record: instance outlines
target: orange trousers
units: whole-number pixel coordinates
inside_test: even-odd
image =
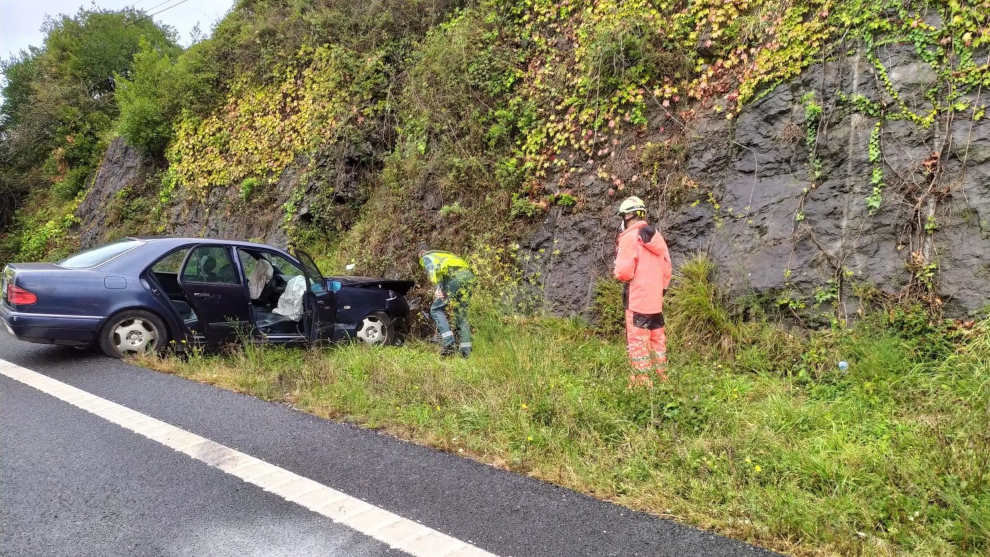
[[[634,326],[632,311],[626,310],[627,349],[631,365],[636,373],[646,373],[653,371],[660,375],[666,376],[666,339],[664,327],[651,330]]]

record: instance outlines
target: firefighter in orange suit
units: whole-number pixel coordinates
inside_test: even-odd
[[[625,283],[624,299],[628,352],[633,372],[630,378],[630,386],[653,384],[649,373],[654,372],[661,380],[666,380],[666,342],[663,313],[663,295],[671,280],[672,266],[668,248],[661,234],[646,221],[646,204],[639,198],[634,196],[622,201],[617,214],[623,219],[623,230],[619,236],[613,277]]]

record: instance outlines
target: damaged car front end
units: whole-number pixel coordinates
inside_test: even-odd
[[[413,281],[383,279],[379,278],[339,276],[327,278],[327,287],[336,293],[337,299],[336,337],[341,339],[355,338],[369,344],[401,344],[408,331],[409,305],[405,296],[414,285]]]

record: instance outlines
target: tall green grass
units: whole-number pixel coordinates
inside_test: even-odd
[[[479,294],[473,312],[477,349],[470,360],[440,358],[434,345],[414,340],[402,348],[372,348],[355,344],[326,349],[272,349],[248,345],[223,355],[152,361],[154,367],[276,401],[286,401],[318,415],[349,420],[653,513],[795,554],[987,554],[990,546],[990,320],[966,332],[931,323],[911,312],[878,313],[849,328],[794,334],[766,321],[737,321],[709,280],[711,266],[700,260],[684,267],[667,303],[671,352],[670,381],[651,389],[628,390],[625,348],[618,339],[596,335],[579,320],[509,315],[497,310],[495,300]],[[846,373],[835,367],[840,358],[850,362]]]

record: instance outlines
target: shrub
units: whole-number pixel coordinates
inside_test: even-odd
[[[259,184],[259,180],[255,177],[248,177],[243,180],[240,185],[240,192],[242,200],[246,202],[251,198],[254,191]]]
[[[554,199],[555,204],[565,207],[573,207],[577,204],[577,200],[572,194],[564,192],[566,193],[560,193],[555,195],[553,199]]]
[[[52,190],[59,199],[64,200],[71,200],[85,187],[86,181],[91,169],[87,167],[77,167],[68,171],[63,178],[53,185]]]
[[[64,255],[75,247],[72,238],[67,237],[67,232],[70,227],[78,224],[79,220],[74,214],[77,202],[70,202],[66,207],[62,208],[63,212],[46,221],[46,211],[40,211],[37,215],[33,215],[20,223],[17,259],[21,261],[39,261]]]
[[[532,201],[527,195],[521,195],[517,193],[512,193],[511,208],[510,214],[513,218],[523,216],[530,218],[534,217],[541,213],[546,209],[545,204]]]
[[[631,18],[619,18],[600,21],[591,32],[583,58],[583,69],[588,80],[601,87],[600,94],[609,95],[630,83],[639,83],[660,74],[663,52],[655,43],[656,32],[649,25]]]
[[[171,45],[154,46],[147,41],[142,41],[140,50],[134,57],[134,68],[130,79],[117,74],[118,88],[116,97],[120,112],[117,128],[119,133],[133,146],[152,156],[161,156],[173,135],[173,122],[184,108],[198,107],[203,104],[203,98],[213,96],[211,84],[216,72],[206,65],[199,49],[195,46],[180,55],[177,48]]]
[[[461,215],[465,214],[466,210],[460,203],[459,201],[455,201],[453,204],[445,205],[439,210],[440,216],[445,218],[449,217],[453,215]]]
[[[671,340],[679,349],[697,351],[703,353],[720,353],[724,355],[732,353],[739,336],[739,326],[732,319],[723,299],[713,281],[714,265],[706,256],[698,255],[681,266],[672,286],[664,309],[668,333]]]
[[[595,283],[595,294],[592,307],[595,329],[599,334],[609,337],[617,337],[622,335],[625,329],[625,313],[623,299],[623,283],[611,278],[602,278]]]

